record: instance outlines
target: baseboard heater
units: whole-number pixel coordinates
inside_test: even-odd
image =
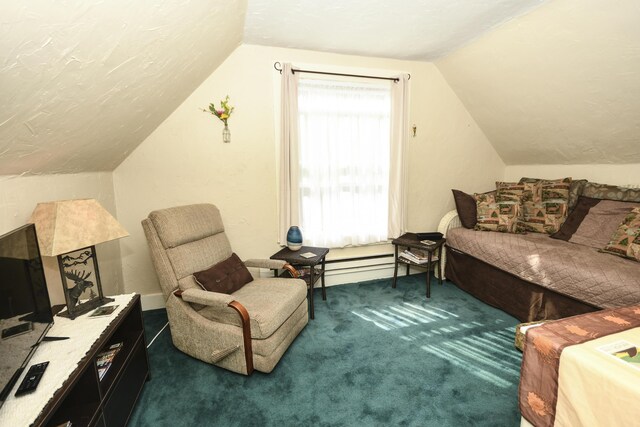
[[[348,266],[344,267],[334,266],[331,264],[338,264],[348,262],[355,262],[372,260],[379,259],[389,258],[393,258],[394,254],[392,252],[387,254],[382,254],[363,256],[326,260],[325,265],[326,263],[326,270],[328,272],[335,272],[347,270],[361,269],[374,267],[378,267],[386,265],[393,265],[393,261],[386,263],[366,263],[353,266]]]

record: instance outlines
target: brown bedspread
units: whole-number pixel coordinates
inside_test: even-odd
[[[542,233],[515,234],[478,231],[462,228],[448,230],[447,237],[447,245],[525,280],[600,308],[611,308],[627,306],[640,303],[640,263],[607,254],[600,253],[594,248],[550,238]]]
[[[522,416],[537,427],[550,426],[554,425],[556,414],[556,405],[558,401],[558,386],[560,359],[562,351],[567,347],[640,326],[640,304],[636,306],[607,310],[575,316],[547,323],[541,326],[529,329],[526,334],[519,389],[519,405]]]

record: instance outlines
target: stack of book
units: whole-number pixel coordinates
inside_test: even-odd
[[[100,381],[102,380],[111,366],[116,355],[121,349],[124,343],[120,342],[110,346],[107,350],[102,352],[98,354],[96,362]]]
[[[426,251],[422,251],[417,249],[410,250],[404,250],[398,257],[416,264],[424,264],[428,263],[428,254]],[[436,261],[438,257],[432,257],[432,261]]]
[[[299,274],[299,278],[305,279],[310,277],[310,267],[298,267],[297,270]],[[316,275],[316,278],[320,273],[320,269],[316,268],[314,271],[314,275]]]

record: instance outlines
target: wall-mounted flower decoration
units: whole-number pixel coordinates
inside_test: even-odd
[[[201,111],[209,113],[220,119],[224,123],[223,136],[223,142],[228,143],[230,142],[230,131],[228,127],[228,120],[235,108],[229,105],[229,96],[227,95],[225,99],[220,101],[220,108],[217,108],[214,103],[210,103],[208,111],[204,109]]]

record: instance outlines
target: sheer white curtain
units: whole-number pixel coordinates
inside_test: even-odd
[[[359,83],[323,80],[301,79],[298,86],[298,134],[300,223],[306,244],[329,247],[340,247],[386,241],[389,233],[389,208],[391,117],[391,82],[377,83]]]
[[[391,136],[391,150],[389,196],[389,211],[388,238],[395,238],[406,232],[407,216],[407,203],[406,186],[407,178],[406,155],[406,145],[409,133],[409,75],[400,75],[396,83],[392,84],[392,110],[391,121],[392,125]]]
[[[279,240],[280,244],[286,244],[286,234],[290,225],[299,225],[299,207],[298,172],[299,168],[298,153],[298,76],[293,73],[291,63],[283,63],[282,68],[281,91],[281,126],[280,149],[279,202]]]

